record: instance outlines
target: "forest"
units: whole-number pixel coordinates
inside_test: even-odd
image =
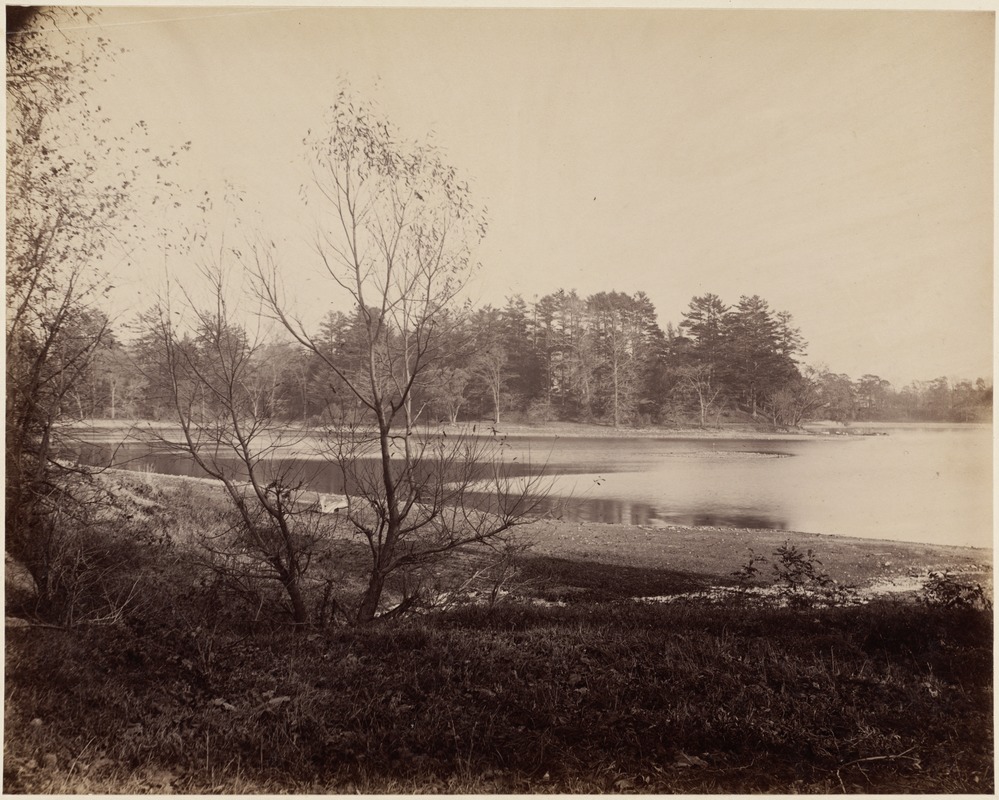
[[[692,298],[679,323],[659,327],[656,308],[645,293],[602,292],[583,298],[573,290],[559,290],[529,303],[520,296],[507,298],[505,305],[458,309],[441,327],[447,335],[422,383],[413,387],[419,422],[436,424],[473,420],[538,423],[569,421],[624,426],[709,426],[724,421],[755,421],[791,430],[807,420],[972,422],[991,419],[992,382],[985,379],[952,381],[944,376],[897,387],[875,374],[854,377],[802,364],[807,344],[789,312],[774,310],[761,296],[743,296],[732,306],[713,293]],[[78,325],[107,330],[83,374],[64,398],[68,417],[162,419],[171,415],[162,374],[157,376],[155,335],[148,316],[116,335],[101,316],[80,319]],[[251,349],[251,394],[268,417],[293,423],[322,424],[351,404],[350,392],[327,377],[320,356],[291,340],[255,343]],[[332,360],[348,366],[362,358],[363,314],[329,311],[311,336]],[[194,353],[208,341],[196,329],[187,333],[183,345]]]

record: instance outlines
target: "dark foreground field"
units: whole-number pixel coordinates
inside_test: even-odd
[[[547,544],[521,557],[517,579],[493,605],[466,604],[364,629],[326,628],[295,634],[270,626],[236,625],[213,593],[191,583],[189,566],[172,555],[143,560],[135,578],[146,599],[110,622],[57,627],[9,617],[6,638],[5,793],[510,792],[992,792],[993,788],[992,615],[974,596],[946,606],[951,578],[936,585],[940,592],[874,598],[837,590],[814,598],[785,583],[777,602],[736,591],[714,598],[694,594],[712,583],[729,587],[741,562],[706,564],[703,546],[683,545],[688,557],[628,559],[595,546],[587,558],[584,527],[553,527]],[[855,551],[851,543],[826,537],[825,563],[847,571],[855,563],[895,574],[898,557],[912,557],[899,576],[931,567],[984,567],[982,551]],[[173,525],[205,497],[159,489],[152,496],[171,500]],[[772,552],[769,534],[742,532],[737,552]],[[29,607],[29,599],[8,579],[8,615]],[[650,553],[667,547],[650,532],[632,531],[635,548],[647,535]],[[734,537],[725,531],[688,531],[689,536]],[[673,597],[672,603],[641,600],[652,595]]]

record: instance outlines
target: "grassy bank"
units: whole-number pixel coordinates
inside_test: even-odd
[[[945,569],[968,579],[986,574],[992,555],[985,551],[806,537],[784,532],[687,529],[654,530],[547,522],[528,527],[518,535],[535,546],[518,558],[516,573],[489,604],[468,596],[444,608],[361,629],[327,626],[292,634],[277,617],[256,616],[233,589],[207,579],[187,548],[194,534],[222,520],[219,496],[212,484],[189,479],[109,473],[102,479],[118,505],[108,514],[133,598],[112,618],[56,627],[32,615],[30,592],[9,563],[7,628],[4,785],[5,792],[197,793],[312,792],[991,792],[994,786],[992,727],[992,624],[990,610],[965,603],[945,607],[927,594],[899,594],[836,606],[786,587],[783,604],[760,601],[746,591],[705,600],[691,592],[732,584],[749,547],[768,556],[786,540],[822,559],[823,572],[864,587],[891,574]],[[484,554],[469,551],[460,565],[472,568]],[[769,562],[756,583],[773,582]],[[665,594],[672,602],[642,601]]]
[[[955,613],[895,604],[807,612],[783,609],[583,603],[563,609],[519,607],[465,610],[369,630],[238,637],[210,630],[183,631],[174,626],[58,631],[20,628],[8,631],[6,792],[178,792],[543,792],[653,791],[658,792],[842,791],[873,792],[988,792],[993,788],[990,621],[978,612]]]

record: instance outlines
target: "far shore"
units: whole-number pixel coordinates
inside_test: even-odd
[[[863,422],[846,425],[827,421],[811,422],[796,430],[782,431],[743,422],[701,427],[617,427],[593,423],[562,422],[540,423],[497,423],[487,420],[442,425],[439,429],[450,435],[467,434],[516,438],[601,438],[676,440],[699,439],[737,439],[767,441],[789,441],[854,436],[882,435],[889,429],[914,423]],[[183,436],[180,427],[172,421],[86,419],[68,424],[66,428],[75,437],[91,443],[112,444],[157,440],[173,443],[183,442]],[[268,444],[275,443],[293,450],[306,442],[320,439],[326,433],[322,426],[305,427],[298,423],[289,423],[278,428],[268,438]],[[417,428],[417,436],[425,429]]]

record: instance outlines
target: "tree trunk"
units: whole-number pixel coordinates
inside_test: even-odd
[[[370,576],[368,585],[357,613],[357,623],[364,624],[372,621],[376,616],[385,582],[385,577],[380,569],[374,569]]]
[[[304,626],[308,621],[308,614],[301,591],[297,575],[292,575],[285,581],[285,587],[292,605],[293,615],[293,621],[297,627]]]
[[[381,460],[382,482],[385,493],[385,502],[384,519],[386,526],[385,537],[375,547],[373,542],[373,561],[369,582],[357,614],[357,623],[362,624],[372,621],[376,615],[384,587],[386,575],[382,566],[391,563],[401,526],[396,490],[392,470],[390,425],[379,405],[377,409]],[[411,466],[409,419],[404,440],[405,469],[409,470]],[[371,375],[375,374],[372,362]],[[373,352],[370,357],[373,363]]]
[[[619,427],[619,376],[618,365],[615,360],[613,367],[613,425],[615,429]]]

